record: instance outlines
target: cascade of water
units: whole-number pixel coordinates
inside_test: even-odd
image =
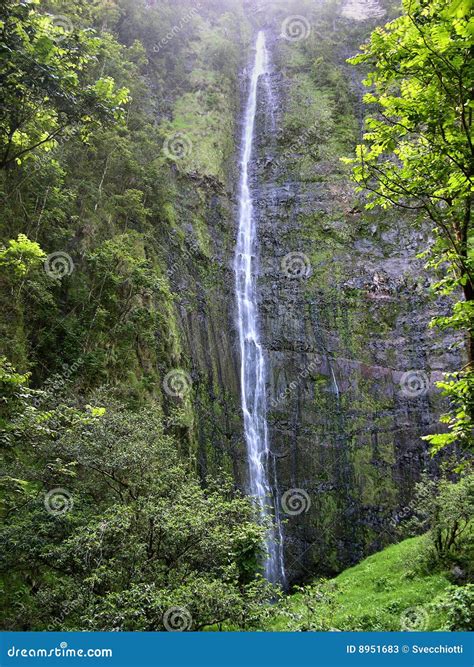
[[[241,395],[249,468],[249,480],[250,494],[256,499],[261,521],[266,523],[271,520],[271,525],[266,534],[265,576],[271,582],[285,584],[285,576],[282,547],[282,529],[278,508],[278,498],[274,499],[277,489],[275,474],[275,466],[271,465],[266,414],[265,371],[265,360],[259,336],[255,271],[256,241],[256,226],[249,183],[249,170],[253,146],[259,77],[268,73],[268,56],[264,32],[260,31],[257,36],[255,59],[251,74],[249,94],[245,111],[241,149],[240,178],[239,223],[234,269],[235,273],[239,339],[241,355]]]

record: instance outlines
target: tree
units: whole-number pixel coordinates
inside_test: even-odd
[[[27,274],[29,269],[39,263],[46,255],[37,243],[28,239],[24,234],[19,234],[17,239],[10,240],[7,248],[0,247],[0,268],[5,269],[9,269],[11,274],[16,277],[22,277]]]
[[[427,252],[430,266],[445,273],[435,287],[442,293],[456,293],[461,287],[465,299],[457,303],[450,317],[436,318],[435,324],[467,331],[468,366],[443,387],[454,403],[457,416],[444,419],[463,441],[472,437],[473,401],[467,389],[471,390],[474,358],[474,277],[472,195],[474,160],[473,140],[471,136],[474,76],[472,22],[470,3],[464,0],[404,0],[402,16],[373,32],[370,41],[362,47],[362,53],[349,60],[354,64],[365,63],[374,68],[364,83],[372,90],[364,97],[367,104],[376,106],[376,111],[366,119],[367,131],[356,151],[356,158],[345,161],[354,164],[354,179],[368,195],[367,207],[396,207],[419,214],[414,216],[415,224],[426,217],[434,224],[435,242]],[[440,442],[438,437],[437,447],[447,444],[448,440]]]
[[[369,192],[370,206],[397,207],[420,212],[435,223],[437,234],[436,254],[439,262],[446,261],[451,269],[444,283],[462,285],[467,303],[474,299],[474,283],[472,251],[472,181],[474,162],[474,151],[471,130],[472,123],[474,68],[471,55],[474,42],[469,27],[469,5],[458,0],[438,0],[431,2],[420,0],[404,0],[404,15],[372,33],[370,42],[362,47],[363,53],[350,60],[353,64],[368,63],[376,66],[364,83],[374,89],[364,97],[367,103],[377,105],[377,113],[367,119],[368,132],[364,135],[364,143],[358,146],[354,172],[355,181]],[[471,361],[474,354],[474,342],[471,335],[469,349]]]
[[[96,55],[100,42],[91,31],[80,30],[54,21],[51,15],[39,13],[36,0],[23,0],[19,2],[8,0],[0,7],[0,83],[1,93],[0,116],[0,168],[5,168],[20,162],[36,149],[49,150],[64,132],[74,126],[85,137],[89,127],[118,117],[127,98],[126,89],[116,90],[113,79],[106,77],[95,78],[90,76],[96,61]]]
[[[462,552],[463,543],[470,540],[470,531],[474,518],[474,476],[472,471],[465,471],[456,482],[446,476],[438,480],[430,479],[426,474],[415,486],[415,494],[413,502],[413,509],[414,515],[406,521],[406,525],[413,533],[428,532],[431,543],[439,559],[445,559]]]
[[[265,605],[273,591],[258,573],[258,559],[265,529],[255,523],[252,503],[235,491],[232,481],[224,476],[203,489],[190,466],[180,460],[176,441],[165,433],[161,409],[152,405],[134,413],[110,399],[105,391],[81,409],[58,402],[64,391],[42,392],[41,407],[34,407],[35,392],[22,384],[27,380],[6,364],[2,375],[16,397],[10,401],[2,484],[4,520],[0,535],[3,544],[8,545],[0,559],[5,589],[3,617],[7,627],[17,629],[161,630],[176,621],[184,625],[183,629],[199,630],[208,625],[230,623],[236,627],[251,627],[266,610]]]

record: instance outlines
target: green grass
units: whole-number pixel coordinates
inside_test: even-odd
[[[267,629],[280,631],[301,629],[316,630],[338,629],[343,630],[386,630],[395,631],[407,628],[407,622],[416,624],[408,629],[425,630],[442,630],[445,619],[437,604],[450,583],[443,572],[433,572],[424,576],[417,573],[420,554],[426,550],[424,536],[405,540],[369,557],[357,565],[344,571],[333,580],[318,583],[306,588],[304,592],[294,594],[281,603],[281,610],[270,623]],[[408,622],[405,615],[409,609]]]

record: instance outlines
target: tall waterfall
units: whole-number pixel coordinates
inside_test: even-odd
[[[249,93],[245,112],[241,149],[240,178],[239,223],[234,269],[235,269],[238,323],[241,357],[241,395],[249,468],[249,481],[250,493],[256,500],[261,522],[271,522],[266,534],[265,576],[271,582],[285,584],[285,576],[282,547],[282,528],[279,515],[279,502],[274,467],[269,448],[265,386],[266,367],[259,334],[256,289],[256,224],[253,212],[253,204],[249,184],[249,168],[252,155],[259,78],[268,74],[268,56],[264,32],[260,31],[257,38],[255,59],[251,75]]]

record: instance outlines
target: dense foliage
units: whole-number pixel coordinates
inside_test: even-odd
[[[275,630],[310,631],[457,631],[471,629],[474,623],[473,584],[460,585],[455,579],[451,570],[436,563],[431,563],[428,571],[420,571],[421,560],[425,561],[428,547],[424,536],[404,540],[366,559],[352,568],[348,569],[332,580],[319,580],[301,589],[294,595],[283,600],[277,607],[275,616],[270,619],[267,628]]]
[[[50,150],[54,141],[73,127],[85,137],[91,130],[91,125],[118,118],[122,105],[127,99],[127,89],[115,90],[114,81],[109,77],[97,77],[94,73],[100,41],[90,30],[68,30],[68,26],[55,23],[54,17],[35,11],[35,3],[6,1],[2,6],[0,17],[1,40],[0,45],[0,57],[2,96],[2,107],[0,121],[0,169],[25,160],[34,149]]]
[[[175,233],[178,248],[184,241],[178,234],[175,207],[175,172],[198,170],[224,180],[223,162],[233,145],[231,117],[238,69],[238,7],[230,16],[224,3],[208,4],[199,15],[193,2],[47,2],[7,0],[0,10],[0,51],[2,98],[0,117],[0,191],[3,205],[0,298],[8,317],[2,319],[2,358],[1,373],[2,476],[1,481],[2,545],[3,627],[18,629],[163,629],[167,611],[171,608],[170,624],[183,622],[186,630],[229,622],[238,627],[251,627],[265,610],[261,602],[269,597],[268,585],[259,577],[262,528],[255,524],[252,506],[236,492],[227,475],[200,482],[190,448],[191,406],[185,398],[166,395],[161,382],[167,371],[182,362],[176,326],[168,260],[159,242]],[[179,162],[165,141],[185,129],[197,146],[189,161]],[[190,82],[182,63],[191,57],[196,65]],[[223,37],[231,31],[236,45],[230,52]],[[216,145],[203,141],[211,127]]]
[[[474,153],[472,133],[474,66],[472,55],[473,40],[472,25],[473,18],[470,3],[457,0],[439,0],[427,3],[422,0],[404,0],[403,15],[373,32],[370,42],[362,47],[362,53],[351,60],[353,64],[367,63],[374,68],[365,82],[371,91],[365,96],[366,103],[376,107],[376,112],[367,118],[364,142],[357,147],[354,171],[355,180],[368,194],[368,206],[395,207],[414,212],[414,225],[429,218],[434,225],[434,242],[425,254],[429,257],[428,267],[439,271],[442,277],[434,287],[439,293],[457,295],[461,288],[465,299],[455,302],[451,315],[436,318],[433,324],[467,333],[468,362],[465,368],[440,385],[452,401],[452,412],[443,418],[450,432],[427,437],[436,451],[445,445],[460,443],[472,451],[473,445],[472,434],[474,414],[474,285],[472,200]]]
[[[2,552],[2,572],[8,572],[2,614],[6,627],[44,629],[163,630],[163,616],[171,607],[185,608],[194,629],[229,621],[240,627],[249,627],[259,619],[270,590],[265,582],[255,577],[263,528],[254,524],[252,503],[235,493],[232,482],[224,477],[203,489],[189,466],[180,461],[176,442],[164,432],[164,419],[157,405],[132,413],[105,394],[96,396],[90,405],[73,407],[58,403],[57,392],[37,392],[24,385],[25,378],[14,374],[5,364],[2,377],[4,395],[10,395],[5,411],[8,425],[5,447],[1,542],[9,546]]]

